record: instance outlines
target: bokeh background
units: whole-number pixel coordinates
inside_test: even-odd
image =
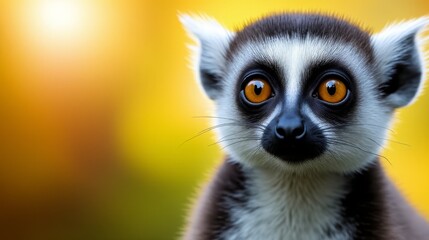
[[[425,0],[377,1],[364,0],[356,1],[266,0],[220,1],[198,0],[155,1],[107,0],[0,0],[0,239],[177,239],[184,224],[186,213],[199,185],[205,181],[224,155],[217,146],[209,146],[214,141],[214,133],[209,132],[183,144],[182,143],[210,125],[209,121],[194,116],[210,115],[214,105],[201,92],[189,67],[189,52],[186,45],[192,43],[179,23],[177,13],[203,13],[215,17],[228,28],[237,29],[245,22],[271,12],[301,10],[334,13],[345,16],[375,32],[390,22],[429,14],[429,2]],[[384,154],[390,162],[382,160],[389,174],[414,206],[429,219],[429,141],[429,93],[425,94],[413,106],[400,110],[390,138],[401,143],[391,142]]]

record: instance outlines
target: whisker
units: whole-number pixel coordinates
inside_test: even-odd
[[[383,129],[384,129],[391,132],[391,133],[396,134],[396,132],[392,129],[385,126],[375,124],[365,123],[353,123],[349,124],[344,124],[344,126],[348,126],[346,125],[353,126],[368,126],[377,127]]]
[[[250,159],[254,158],[259,151],[260,151],[261,147],[259,144],[255,144],[254,148],[253,146],[254,149],[250,152],[249,152],[248,156],[249,154],[249,159]]]
[[[328,143],[334,144],[338,144],[346,146],[352,147],[366,153],[377,156],[377,157],[385,159],[391,165],[392,165],[389,159],[386,157],[382,155],[368,151],[365,150],[358,146],[352,144],[348,142],[342,140],[328,139]]]
[[[248,128],[252,128],[259,131],[265,131],[266,127],[266,126],[262,124],[252,123],[248,123],[239,121],[236,119],[223,117],[213,116],[195,116],[192,118],[214,118],[228,120],[231,122],[226,122],[218,124],[214,126],[209,127],[199,132],[195,135],[181,143],[179,146],[180,147],[192,140],[198,137],[215,129],[223,127],[232,126],[240,126]],[[239,132],[235,133],[238,134]]]
[[[223,117],[215,116],[194,116],[193,118],[217,119],[230,120],[230,121],[238,123],[243,124],[243,126],[249,126],[253,127],[258,126],[256,127],[261,127],[261,129],[265,130],[266,126],[262,124],[254,123],[250,123],[242,122],[236,119],[232,118]]]
[[[237,141],[224,146],[221,148],[223,150],[228,147],[236,144],[248,141],[253,141],[256,139],[246,139],[238,141]],[[258,140],[257,138],[256,140]]]
[[[387,138],[379,138],[387,141],[388,141],[388,142],[397,144],[402,145],[407,147],[411,147],[411,145],[409,144],[397,141]]]
[[[405,146],[410,147],[410,145],[405,143],[393,140],[389,138],[380,137],[374,136],[361,136],[373,142],[379,146],[384,148],[383,144],[382,144],[375,140],[376,139],[386,141],[390,143],[393,143]],[[333,127],[327,127],[319,129],[326,133],[335,133],[335,128]],[[348,130],[348,132],[355,133],[360,133],[359,131],[351,129]]]
[[[179,147],[192,140],[198,137],[215,129],[218,128],[230,126],[240,126],[240,124],[236,123],[221,123],[223,124],[214,125],[216,126],[209,127],[199,132],[194,136],[186,140],[182,143],[179,146]]]
[[[212,116],[206,116],[202,115],[204,116],[194,116],[191,118],[198,118],[196,119],[200,118],[204,118],[208,119],[206,118],[211,119],[209,118],[216,119],[221,119],[230,120],[237,121],[237,119],[224,117]]]
[[[239,140],[243,139],[244,141],[244,139],[253,140],[260,140],[260,138],[256,137],[252,138],[246,137],[235,137],[237,138],[232,138],[220,140],[210,144],[207,146],[211,146],[219,144],[223,142],[225,142],[233,140]]]
[[[394,130],[387,127],[374,124],[370,124],[364,123],[366,124],[354,123],[348,123],[346,124],[338,124],[333,126],[329,126],[321,127],[322,129],[333,129],[337,130],[339,126],[340,127],[361,126],[371,126],[381,128],[389,131],[393,133],[393,134],[397,134],[396,133]],[[316,127],[320,127],[321,126],[314,126]]]

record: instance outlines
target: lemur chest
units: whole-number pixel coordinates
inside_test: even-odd
[[[314,183],[306,183],[293,181],[289,182],[265,182],[253,183],[250,185],[246,196],[241,196],[248,199],[245,201],[237,201],[237,194],[232,198],[227,201],[230,211],[230,218],[232,225],[222,235],[223,239],[246,239],[250,240],[263,239],[277,240],[286,239],[306,239],[310,240],[331,239],[350,239],[353,232],[353,226],[343,223],[341,212],[341,197],[343,193],[340,182],[331,181],[334,179],[320,179],[320,182]]]

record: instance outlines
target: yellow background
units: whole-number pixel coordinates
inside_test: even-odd
[[[177,13],[204,13],[214,17],[230,29],[239,28],[247,21],[271,12],[304,10],[333,13],[345,16],[376,32],[390,22],[429,14],[429,2],[425,0],[403,1],[334,1],[272,0],[220,1],[198,0],[191,1],[67,0],[2,0],[0,4],[0,232],[2,239],[170,239],[177,237],[184,222],[185,214],[198,185],[205,180],[223,155],[217,146],[207,146],[215,141],[212,131],[181,145],[184,141],[211,125],[207,119],[198,119],[193,116],[210,115],[213,106],[200,90],[189,67],[189,52],[186,45],[192,43],[179,23]],[[413,105],[400,111],[391,138],[407,145],[391,142],[383,154],[391,162],[383,161],[389,173],[407,198],[429,219],[429,142],[429,94],[425,94]]]

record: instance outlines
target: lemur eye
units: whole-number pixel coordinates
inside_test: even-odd
[[[267,81],[263,79],[256,78],[248,82],[244,89],[244,94],[247,100],[251,102],[252,103],[260,103],[265,101],[271,97],[272,95],[272,89],[270,85]]]
[[[320,99],[329,103],[338,103],[342,101],[347,95],[348,90],[345,84],[340,80],[332,78],[329,78],[325,80],[319,85],[318,91],[318,95]]]

